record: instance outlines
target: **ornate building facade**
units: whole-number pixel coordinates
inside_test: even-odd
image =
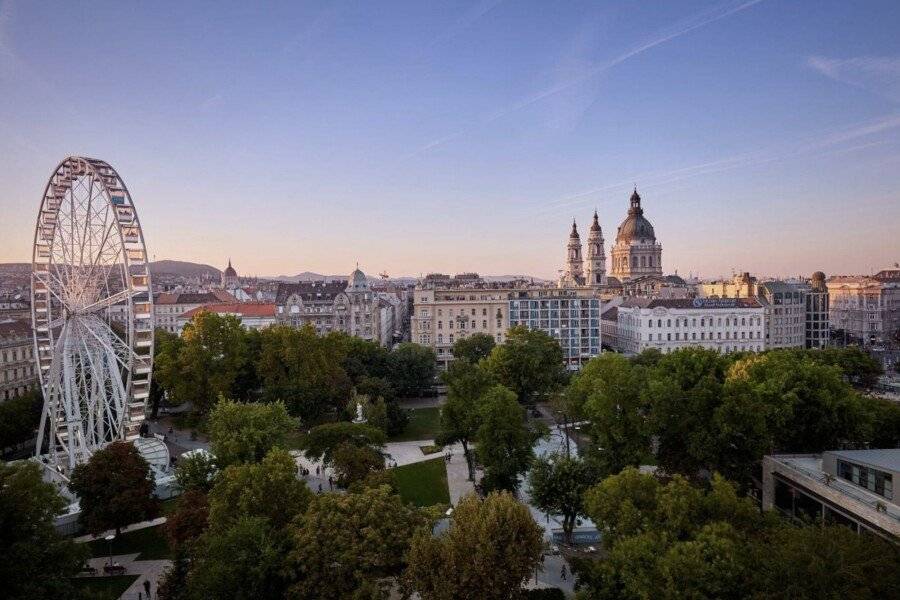
[[[567,247],[567,252],[566,267],[560,280],[559,287],[574,287],[584,285],[584,279],[582,253],[582,247],[576,223],[573,218],[572,228],[569,237]]]
[[[612,250],[612,261],[611,274],[622,282],[641,276],[651,275],[662,276],[662,246],[657,241],[652,224],[645,218],[641,203],[641,197],[635,189],[630,199],[630,206],[627,217],[617,229],[616,242]]]
[[[606,259],[602,229],[599,223],[597,211],[595,210],[592,224],[590,228],[587,245],[587,267],[586,282],[588,286],[597,287],[606,285]]]

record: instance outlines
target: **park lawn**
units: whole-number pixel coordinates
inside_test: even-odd
[[[92,600],[118,600],[128,587],[129,587],[141,576],[137,575],[118,575],[114,576],[92,577],[80,577],[71,579],[73,586],[79,594],[79,597],[89,598]]]
[[[450,499],[447,480],[445,459],[443,457],[396,467],[392,471],[395,485],[402,499],[415,505],[421,507],[431,506],[436,504],[449,505]]]
[[[408,425],[401,434],[391,437],[389,441],[408,441],[431,440],[440,432],[440,407],[430,407],[411,410],[409,412],[410,419]]]
[[[163,532],[162,526],[158,525],[124,533],[116,537],[111,546],[112,554],[117,555],[139,553],[139,560],[171,559],[173,554]],[[105,540],[101,538],[87,542],[92,557],[101,557],[108,556],[110,552],[110,544]]]

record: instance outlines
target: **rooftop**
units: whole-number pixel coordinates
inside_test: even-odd
[[[867,449],[863,450],[842,450],[828,451],[827,453],[847,460],[890,471],[900,472],[900,449]]]
[[[201,312],[214,312],[220,314],[232,314],[239,315],[243,317],[274,317],[276,309],[275,303],[250,303],[226,303],[206,305],[191,310],[178,317],[188,320]]]

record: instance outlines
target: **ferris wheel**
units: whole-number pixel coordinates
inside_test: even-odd
[[[65,476],[104,445],[117,440],[137,439],[150,389],[153,354],[153,300],[145,244],[135,207],[124,183],[115,170],[102,160],[73,156],[62,161],[50,177],[41,200],[34,240],[32,267],[32,316],[36,359],[44,400],[35,453],[43,463]]]

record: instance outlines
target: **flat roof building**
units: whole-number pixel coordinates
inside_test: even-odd
[[[787,455],[773,455],[764,457],[762,506],[764,510],[776,510],[793,519],[806,520],[822,520],[827,523],[843,524],[858,532],[868,531],[894,541],[900,541],[900,508],[894,486],[900,477],[900,449],[830,450],[821,454]]]

